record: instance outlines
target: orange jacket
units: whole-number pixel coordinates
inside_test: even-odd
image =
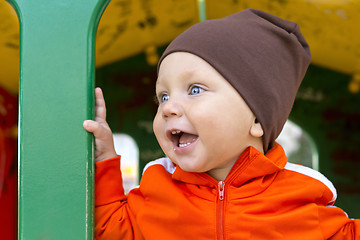
[[[336,192],[332,184],[321,174],[311,169],[301,166],[288,163],[282,147],[278,144],[265,155],[251,147],[244,151],[230,172],[224,182],[218,182],[206,173],[194,173],[186,172],[173,165],[169,159],[165,158],[154,161],[146,166],[139,187],[134,189],[125,197],[122,185],[119,158],[110,159],[96,164],[95,231],[96,239],[119,239],[123,240],[136,239],[176,240],[193,239],[199,240],[208,239],[249,239],[253,240],[262,239],[310,240],[329,239],[360,239],[360,220],[350,220],[342,210],[332,205],[336,198]]]

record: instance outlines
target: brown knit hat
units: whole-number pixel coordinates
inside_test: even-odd
[[[163,59],[168,55],[174,52],[187,52],[197,55],[206,61],[220,73],[239,93],[253,112],[262,126],[264,133],[263,137],[264,151],[266,152],[273,146],[287,119],[293,105],[298,88],[311,61],[311,56],[309,47],[301,33],[297,24],[277,17],[263,11],[252,9],[247,9],[221,19],[210,20],[201,22],[191,27],[173,40],[164,52],[158,63],[158,69]]]

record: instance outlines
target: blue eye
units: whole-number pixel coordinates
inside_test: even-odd
[[[204,91],[205,90],[198,86],[194,86],[192,87],[191,87],[190,91],[190,95],[196,95]]]
[[[166,94],[162,94],[161,97],[161,103],[163,103],[169,100],[169,95]]]

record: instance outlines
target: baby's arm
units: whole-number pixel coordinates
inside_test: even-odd
[[[122,184],[122,179],[120,169],[120,157],[116,154],[111,130],[106,121],[106,109],[103,94],[100,88],[95,88],[95,121],[91,120],[84,121],[83,126],[87,131],[93,133],[95,137],[95,159],[96,163],[95,174],[95,239],[142,239],[139,235],[139,231],[135,231],[136,227],[135,221],[133,215],[129,209],[126,196],[125,196]]]
[[[328,206],[320,206],[317,211],[319,218],[320,228],[323,233],[324,239],[339,240],[360,240],[360,219],[349,219],[346,213],[341,209],[336,207]]]
[[[114,144],[111,130],[106,120],[106,109],[105,102],[101,88],[95,88],[95,121],[91,120],[84,120],[83,126],[87,131],[93,133],[95,137],[95,162],[99,162],[108,159],[116,157],[117,155],[114,148]]]

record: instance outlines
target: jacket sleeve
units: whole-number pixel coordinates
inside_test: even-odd
[[[128,240],[135,239],[143,239],[136,224],[135,218],[127,203],[127,197],[125,196],[120,168],[120,157],[110,159],[96,163],[95,170],[95,240],[106,239],[106,240],[119,239]]]
[[[325,207],[320,207],[319,212],[320,226],[324,236],[324,239],[337,240],[360,240],[360,219],[349,219],[346,213],[341,209],[337,207],[331,206],[327,206]]]

